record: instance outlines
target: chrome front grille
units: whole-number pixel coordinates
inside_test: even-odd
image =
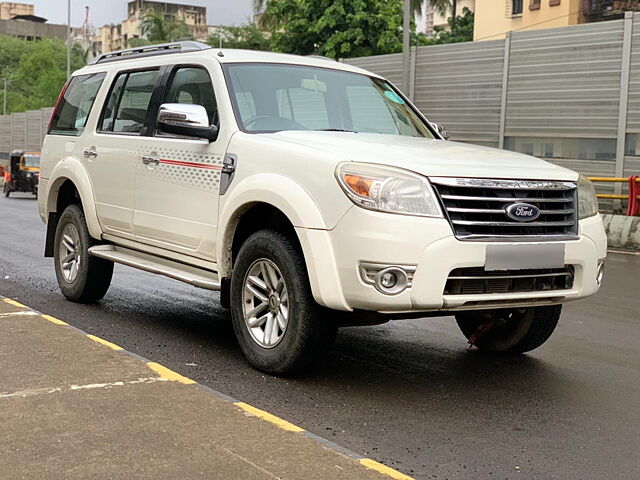
[[[453,270],[448,277],[444,292],[445,295],[466,295],[500,293],[536,292],[569,289],[573,287],[574,275],[574,268],[570,264],[563,268],[549,269],[539,269],[496,271],[485,271],[482,267],[460,268]]]
[[[464,240],[565,240],[577,238],[577,185],[573,182],[540,181],[485,179],[432,177],[430,180],[457,238]],[[535,206],[540,212],[539,217],[531,221],[516,220],[507,215],[507,207],[517,203],[525,203]]]

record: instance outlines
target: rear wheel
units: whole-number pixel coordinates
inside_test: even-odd
[[[555,329],[561,314],[562,305],[505,310],[494,310],[460,313],[456,315],[458,325],[465,336],[471,344],[484,351],[517,354],[530,351],[542,345],[551,335]]]
[[[299,372],[310,366],[322,353],[326,352],[336,333],[335,323],[313,299],[303,256],[296,244],[286,236],[278,232],[263,230],[251,235],[239,250],[231,281],[231,311],[235,333],[244,355],[255,368],[276,375],[285,375]]]
[[[90,256],[87,250],[96,243],[90,236],[83,211],[79,205],[70,205],[65,209],[60,218],[56,229],[54,249],[54,259],[56,275],[59,286],[64,296],[69,300],[80,303],[93,303],[103,298],[109,288],[113,271],[113,262]]]

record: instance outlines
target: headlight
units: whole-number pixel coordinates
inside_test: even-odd
[[[360,163],[341,163],[336,170],[336,176],[340,185],[350,199],[357,205],[367,209],[391,213],[431,217],[443,217],[430,184],[426,178],[408,171],[397,168]]]
[[[587,218],[596,215],[598,212],[598,203],[595,189],[593,183],[580,174],[578,181],[578,207],[579,219]]]

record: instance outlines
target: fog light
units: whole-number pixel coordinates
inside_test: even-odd
[[[388,289],[392,288],[397,284],[398,280],[396,275],[394,272],[390,272],[388,271],[382,275],[380,279],[380,283],[384,288]]]
[[[408,277],[405,271],[398,267],[389,267],[377,273],[374,285],[376,289],[383,293],[393,295],[399,294],[407,288],[408,282]]]
[[[603,280],[604,270],[604,266],[605,262],[604,260],[600,260],[599,259],[597,268],[596,281],[598,286],[601,286]]]
[[[369,263],[360,263],[359,269],[362,280],[367,284],[372,286],[381,293],[389,295],[396,295],[401,293],[411,286],[413,276],[416,270],[416,265],[389,265]]]

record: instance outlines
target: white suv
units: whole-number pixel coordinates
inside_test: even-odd
[[[552,333],[560,315],[561,303],[594,294],[600,286],[607,244],[592,185],[576,173],[527,155],[448,141],[389,81],[367,71],[323,58],[216,49],[190,41],[104,54],[74,74],[59,98],[42,151],[39,215],[47,222],[46,256],[53,256],[61,293],[74,302],[96,302],[104,296],[111,281],[114,262],[157,273],[210,290],[221,290],[221,303],[229,309],[240,346],[252,366],[277,375],[299,371],[325,350],[339,326],[376,324],[395,318],[453,315],[470,343],[486,351],[520,353],[539,347]]]

